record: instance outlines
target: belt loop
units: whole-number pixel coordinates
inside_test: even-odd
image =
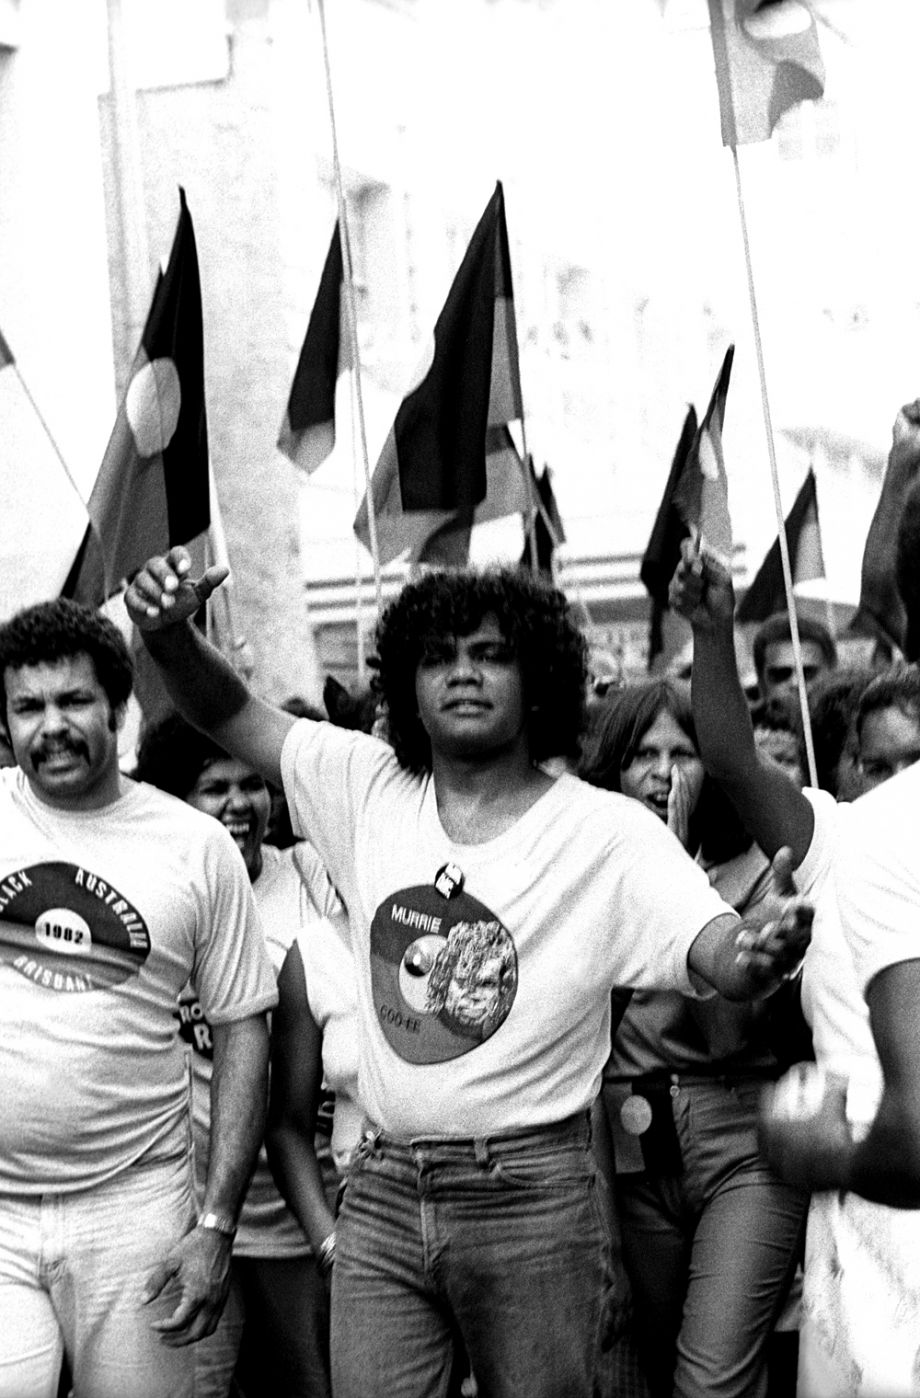
[[[487,1138],[478,1137],[473,1139],[474,1155],[477,1165],[483,1167],[489,1164],[490,1160],[490,1156]]]

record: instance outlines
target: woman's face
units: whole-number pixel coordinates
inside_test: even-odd
[[[231,834],[242,854],[251,880],[255,880],[261,870],[261,848],[270,812],[271,800],[267,786],[260,774],[246,764],[232,758],[214,760],[204,768],[186,799],[188,804],[219,820]]]
[[[673,767],[680,769],[687,786],[689,812],[693,812],[698,800],[705,770],[693,742],[670,713],[662,709],[647,730],[637,746],[632,760],[620,773],[621,790],[624,794],[639,800],[663,820],[667,820]]]

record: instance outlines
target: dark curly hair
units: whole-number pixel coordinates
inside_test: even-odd
[[[843,794],[848,773],[852,768],[856,746],[855,716],[860,697],[875,672],[866,666],[840,668],[821,677],[809,688],[809,713],[818,786],[841,800],[851,798]],[[803,755],[802,770],[807,773],[808,767]]]
[[[55,662],[85,654],[91,659],[97,680],[104,691],[113,712],[126,704],[133,688],[134,664],[126,643],[117,627],[98,612],[68,599],[56,599],[28,607],[16,613],[0,627],[0,720],[6,724],[5,671]]]
[[[583,719],[587,656],[587,645],[562,592],[515,566],[495,566],[483,569],[433,571],[405,585],[398,597],[388,606],[377,627],[374,687],[385,705],[390,739],[400,765],[416,774],[432,770],[431,745],[418,713],[415,687],[418,664],[435,643],[446,637],[470,635],[487,615],[494,615],[505,640],[513,646],[521,671],[530,755],[534,763],[556,756],[577,758]]]
[[[759,685],[762,693],[767,649],[774,642],[791,641],[791,623],[788,611],[781,611],[772,614],[763,621],[755,632],[752,644],[752,657]],[[797,628],[800,640],[815,642],[820,648],[828,670],[833,670],[839,661],[836,644],[830,630],[815,617],[796,612]]]
[[[873,677],[861,691],[855,708],[854,727],[858,743],[862,737],[862,729],[866,719],[870,714],[894,707],[916,723],[920,724],[920,669],[915,665],[896,664]]]
[[[209,737],[188,723],[177,713],[171,712],[144,730],[138,746],[134,779],[148,783],[185,801],[205,767],[228,757],[228,753]]]

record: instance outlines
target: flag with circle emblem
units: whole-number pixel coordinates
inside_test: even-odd
[[[167,268],[159,276],[128,384],[88,505],[90,523],[61,594],[95,607],[118,591],[151,555],[165,552],[174,545],[188,545],[209,530],[210,508],[201,293],[195,236],[184,190],[180,188],[180,214]]]
[[[824,72],[814,16],[806,0],[708,0],[720,108],[723,145],[731,147],[768,140],[783,113],[803,101],[820,99],[824,91]]]

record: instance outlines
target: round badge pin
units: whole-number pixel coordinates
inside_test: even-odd
[[[623,1128],[628,1134],[636,1136],[644,1134],[649,1128],[652,1122],[652,1106],[646,1098],[638,1094],[633,1094],[624,1101],[620,1110],[620,1117]]]
[[[437,871],[434,881],[434,887],[441,896],[448,900],[457,896],[462,892],[465,881],[465,875],[456,863],[448,862]]]

